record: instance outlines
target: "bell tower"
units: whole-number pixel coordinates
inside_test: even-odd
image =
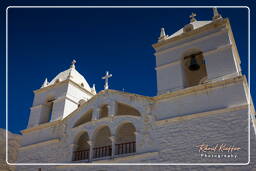
[[[169,36],[165,34],[164,28],[161,29],[160,36],[157,43],[153,44],[153,48],[155,49],[156,62],[157,82],[158,95],[183,89],[198,85],[234,77],[241,75],[240,59],[230,24],[228,19],[221,16],[216,8],[214,8],[212,20],[208,21],[196,21],[196,14],[192,13],[190,16],[190,22],[173,34]]]
[[[30,128],[45,123],[63,119],[75,110],[77,109],[81,102],[87,101],[96,94],[95,85],[91,89],[87,82],[84,78],[75,68],[75,61],[74,59],[69,69],[64,71],[60,73],[50,82],[46,79],[40,89],[34,91],[34,100],[32,105],[29,119],[28,128]]]

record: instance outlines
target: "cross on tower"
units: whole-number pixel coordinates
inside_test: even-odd
[[[109,88],[108,83],[108,79],[113,76],[112,75],[111,73],[110,75],[108,71],[106,71],[106,75],[103,77],[101,78],[104,79],[105,79],[105,83],[104,88],[106,90]]]
[[[195,16],[196,18],[196,13],[195,13],[191,12],[193,13],[189,16],[190,18],[190,22],[192,22],[196,21]]]
[[[75,68],[76,60],[72,60],[72,62],[70,68]]]

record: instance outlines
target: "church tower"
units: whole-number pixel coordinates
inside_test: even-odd
[[[45,79],[44,83],[40,89],[34,91],[34,98],[33,105],[31,108],[30,116],[29,120],[28,127],[29,128],[45,123],[63,119],[75,110],[81,103],[86,101],[96,94],[96,91],[94,85],[91,89],[85,78],[75,69],[75,60],[73,60],[71,65],[69,69],[58,74],[53,80],[49,82]]]
[[[178,90],[187,88],[201,84],[227,79],[241,75],[240,59],[229,21],[227,18],[222,18],[215,7],[213,10],[213,16],[211,21],[196,21],[196,14],[192,13],[190,22],[182,28],[170,36],[166,35],[163,27],[161,30],[160,36],[157,43],[153,45],[155,51],[156,61],[157,83],[158,95]]]

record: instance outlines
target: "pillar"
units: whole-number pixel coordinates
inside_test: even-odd
[[[93,113],[92,120],[98,120],[99,118],[99,116],[100,108],[95,108],[97,109],[93,110]]]
[[[92,141],[88,140],[87,143],[88,143],[90,147],[89,154],[89,161],[91,162],[93,158],[93,148]]]
[[[112,153],[111,157],[114,158],[115,154],[115,136],[111,136],[110,139],[112,143]]]

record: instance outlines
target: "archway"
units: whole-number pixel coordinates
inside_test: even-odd
[[[81,118],[77,120],[73,127],[73,128],[76,127],[77,127],[83,124],[91,121],[92,119],[92,115],[93,111],[91,110],[90,110],[84,114]]]
[[[108,105],[106,104],[104,105],[100,108],[99,119],[106,117],[108,117]]]
[[[111,156],[112,152],[112,143],[110,137],[111,137],[111,133],[109,128],[108,126],[104,126],[96,130],[94,138],[93,158],[100,158],[102,157]]]
[[[116,134],[116,138],[115,151],[116,155],[131,153],[137,152],[136,151],[136,134],[135,136],[136,129],[132,123],[125,123],[121,125],[117,128]]]
[[[139,111],[136,109],[128,105],[121,103],[117,103],[117,114],[115,115],[128,115],[137,116],[141,116]]]
[[[88,144],[89,138],[88,134],[87,132],[83,132],[82,134],[81,132],[75,140],[75,145],[73,155],[73,161],[88,160],[89,160],[90,149],[90,145]]]

